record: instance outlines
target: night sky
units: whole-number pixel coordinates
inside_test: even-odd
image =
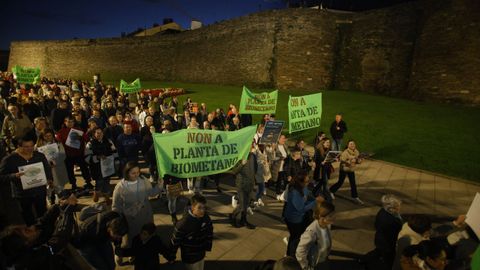
[[[0,50],[8,50],[11,41],[85,38],[120,37],[122,32],[131,33],[139,28],[150,27],[155,23],[162,24],[163,18],[171,18],[185,29],[190,28],[190,22],[192,18],[200,20],[204,25],[249,14],[261,10],[286,8],[286,1],[282,0],[135,0],[76,0],[72,1],[58,0],[33,1],[29,0],[5,0],[0,7],[1,12],[0,21]],[[323,0],[323,5],[338,9],[357,10],[369,9],[406,1],[402,0]],[[302,0],[310,5],[320,1]],[[297,5],[300,1],[290,1]]]

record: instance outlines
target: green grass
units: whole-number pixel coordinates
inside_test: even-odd
[[[337,112],[342,112],[349,129],[345,139],[356,139],[357,147],[363,152],[375,152],[375,158],[399,164],[470,180],[480,182],[480,107],[476,108],[441,104],[429,104],[356,92],[336,91],[323,91],[323,112],[321,125],[320,129],[312,129],[292,134],[290,138],[303,138],[306,142],[311,144],[317,131],[322,130],[329,134],[329,126]],[[209,111],[219,107],[226,108],[231,103],[238,105],[241,93],[241,87],[198,84],[176,83],[161,83],[154,81],[142,81],[142,88],[168,87],[181,87],[191,90],[189,94],[178,97],[182,104],[188,95],[194,102],[205,102]],[[307,91],[292,91],[280,91],[277,106],[276,119],[288,121],[287,112],[287,103],[289,94],[297,96],[312,93]],[[260,119],[257,115],[254,120]]]

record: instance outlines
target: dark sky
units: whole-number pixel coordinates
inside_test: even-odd
[[[153,23],[162,23],[163,18],[171,18],[185,28],[189,28],[192,17],[198,19],[206,25],[219,21],[244,15],[266,9],[277,9],[286,7],[286,1],[280,0],[135,0],[46,0],[42,1],[36,0],[2,0],[0,22],[0,49],[4,50],[9,49],[10,41],[23,40],[38,40],[82,38],[119,37],[124,32],[132,32],[140,27],[151,27]],[[323,0],[324,5],[331,5],[340,9],[368,9],[379,5],[379,3],[406,1],[404,0]],[[302,0],[311,4],[316,1]]]

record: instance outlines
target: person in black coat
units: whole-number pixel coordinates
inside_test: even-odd
[[[80,253],[95,269],[106,270],[115,270],[114,254],[112,246],[112,242],[117,248],[120,246],[123,236],[127,234],[128,230],[128,225],[125,217],[118,213],[113,211],[105,211],[86,218],[79,226],[78,232],[71,243],[77,248]]]
[[[342,114],[338,113],[335,117],[335,121],[331,124],[330,128],[330,132],[332,137],[332,150],[337,151],[341,151],[341,147],[343,138],[345,133],[348,131],[346,123],[342,120]]]
[[[140,234],[135,237],[132,242],[132,247],[124,249],[119,249],[117,253],[123,257],[134,257],[134,270],[157,270],[160,266],[160,262],[158,254],[160,254],[172,264],[175,259],[175,254],[164,244],[159,236],[155,234],[156,228],[155,223],[147,223],[142,228]]]
[[[68,109],[68,105],[66,101],[61,100],[58,104],[58,107],[51,111],[52,126],[55,132],[59,131],[61,129],[64,122],[65,118],[71,114],[70,110]]]
[[[42,270],[46,269],[53,270],[67,269],[65,265],[58,255],[68,244],[73,231],[74,223],[73,211],[77,201],[76,197],[72,195],[67,199],[61,201],[59,205],[53,205],[35,224],[30,226],[22,225],[13,225],[3,230],[0,246],[6,261],[6,266],[12,269],[17,269]]]
[[[391,269],[395,258],[397,239],[399,233],[402,228],[403,222],[402,218],[399,213],[401,205],[401,201],[395,196],[391,194],[388,194],[381,197],[383,208],[380,209],[376,216],[375,223],[375,250],[379,260],[383,261],[386,269]]]
[[[26,224],[29,226],[35,223],[36,218],[41,216],[47,211],[46,198],[46,183],[42,185],[30,187],[25,189],[20,178],[26,173],[20,171],[20,167],[37,163],[41,163],[48,183],[54,182],[50,165],[44,154],[34,151],[34,143],[32,138],[26,137],[18,140],[17,144],[17,148],[14,152],[7,156],[1,161],[0,168],[0,184],[10,184],[13,198],[19,202],[21,208],[22,216]]]
[[[187,269],[203,269],[205,255],[207,251],[211,251],[212,247],[213,233],[213,227],[212,222],[206,211],[206,200],[201,194],[196,194],[190,199],[191,206],[185,214],[183,218],[176,223],[171,241],[173,248],[172,254],[176,254],[176,251],[180,246],[182,262],[187,265]]]
[[[300,171],[305,170],[302,168],[301,157],[301,150],[298,148],[294,148],[296,149],[293,149],[290,156],[289,155],[285,161],[284,168],[284,169],[286,173],[287,179],[290,182]]]

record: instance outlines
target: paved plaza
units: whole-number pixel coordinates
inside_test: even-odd
[[[334,203],[337,210],[336,221],[333,227],[333,236],[332,269],[363,269],[355,260],[360,255],[373,249],[374,230],[373,225],[375,216],[380,206],[380,199],[383,194],[390,193],[396,194],[403,200],[402,215],[425,213],[431,215],[435,223],[441,223],[449,221],[459,214],[466,213],[475,194],[480,191],[480,186],[462,180],[374,160],[365,160],[356,173],[360,198],[366,203],[362,206],[355,204],[349,200],[349,188],[348,180],[338,192]],[[208,201],[208,210],[214,224],[214,238],[213,249],[206,257],[206,269],[250,269],[268,259],[278,259],[284,256],[287,247],[282,239],[288,235],[287,227],[280,219],[282,204],[274,198],[273,191],[269,190],[265,200],[265,206],[256,212],[248,219],[258,227],[254,230],[243,228],[233,228],[228,221],[228,214],[232,212],[231,197],[235,192],[233,177],[224,177],[220,187],[225,191],[221,194],[217,193],[213,181],[208,182],[208,186],[203,193]],[[158,233],[167,240],[170,236],[172,231],[171,219],[168,213],[165,199],[151,200],[155,214],[155,222],[158,227]],[[162,269],[182,269],[181,262],[170,265],[163,265]],[[331,177],[330,185],[338,178],[338,169]],[[90,198],[83,198],[80,203],[90,203]],[[181,209],[185,204],[186,198],[177,206]],[[125,266],[118,269],[133,269],[133,266]],[[162,264],[167,262],[162,258]],[[178,252],[177,260],[181,257]]]

